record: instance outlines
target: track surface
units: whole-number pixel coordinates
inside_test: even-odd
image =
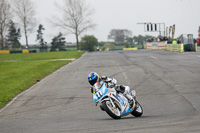
[[[0,112],[0,133],[80,133],[84,132],[88,133],[99,132],[139,133],[156,133],[178,133],[187,132],[200,133],[200,52],[182,53],[176,53],[165,51],[137,50],[139,51],[123,51],[92,53],[86,53],[79,59],[70,64],[65,66],[42,80],[20,96],[12,103]],[[144,114],[141,118],[136,118],[130,115],[126,116],[119,120],[114,120],[105,113],[101,111],[99,107],[96,107],[92,99],[92,95],[90,92],[89,85],[87,81],[87,76],[91,71],[95,71],[100,75],[105,75],[116,78],[119,84],[129,85],[131,88],[136,90],[138,100],[144,108]]]

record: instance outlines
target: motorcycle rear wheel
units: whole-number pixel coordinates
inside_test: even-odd
[[[136,101],[136,107],[135,108],[131,114],[136,117],[141,117],[143,113],[143,109],[141,105],[140,105],[138,101]]]
[[[102,104],[104,109],[108,115],[114,119],[120,119],[121,118],[121,114],[120,110],[118,106],[116,106],[116,108],[113,107],[110,101],[104,101]],[[116,102],[114,101],[113,101],[114,103]]]

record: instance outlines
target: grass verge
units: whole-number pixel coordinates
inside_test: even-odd
[[[10,101],[18,94],[25,90],[35,83],[56,70],[65,65],[69,63],[71,61],[53,60],[55,61],[49,60],[46,59],[55,59],[78,58],[85,52],[78,52],[72,51],[74,52],[58,52],[46,53],[26,54],[16,54],[0,55],[0,108],[4,106]],[[11,62],[6,60],[17,60]]]
[[[61,59],[74,58],[78,58],[85,52],[81,51],[69,51],[65,52],[54,52],[40,53],[36,53],[20,54],[4,54],[0,55],[0,61],[11,60],[40,60],[55,59]]]

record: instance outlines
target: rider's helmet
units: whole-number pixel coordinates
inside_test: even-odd
[[[88,76],[88,81],[93,87],[94,84],[99,82],[99,75],[95,72],[91,72]]]

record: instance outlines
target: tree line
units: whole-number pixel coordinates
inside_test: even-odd
[[[108,39],[109,39],[114,41],[115,43],[115,45],[124,45],[129,44],[127,45],[140,44],[145,44],[148,39],[151,39],[156,38],[156,37],[148,35],[142,36],[144,35],[132,36],[132,31],[131,31],[127,29],[113,29],[109,32]]]
[[[36,16],[36,13],[34,4],[34,0],[1,0],[0,3],[0,50],[4,49],[13,48],[18,48],[22,45],[19,40],[24,36],[26,41],[26,48],[29,48],[29,40],[28,42],[29,35],[33,33],[33,31],[37,31],[36,40],[40,45],[40,51],[47,51],[47,46],[45,40],[43,31],[45,30],[44,25],[38,23]],[[76,42],[77,50],[84,50],[93,51],[98,44],[98,40],[93,36],[84,36],[79,42],[79,37],[86,31],[95,27],[95,23],[92,22],[91,16],[93,13],[93,9],[83,0],[62,0],[63,3],[60,5],[58,4],[56,5],[59,10],[61,15],[54,16],[52,21],[52,27],[56,27],[66,31],[68,31],[64,34],[72,34],[76,37]],[[132,31],[125,29],[112,29],[108,35],[108,39],[115,41],[115,45],[124,45],[143,44],[147,39],[152,36],[141,36],[143,35],[136,36],[132,36]],[[51,47],[51,51],[56,51],[57,49],[61,51],[65,50],[63,45],[66,43],[64,35],[60,31],[60,33],[56,35],[52,38]]]
[[[0,3],[0,50],[8,48],[12,48],[17,47],[20,45],[19,39],[24,35],[26,42],[26,48],[30,47],[29,46],[29,42],[28,39],[30,34],[32,34],[34,30],[35,31],[38,24],[36,16],[36,13],[34,4],[34,0],[11,0],[13,1],[5,0],[1,0]],[[67,31],[66,35],[67,34],[74,34],[76,39],[77,49],[79,50],[80,49],[79,40],[80,35],[86,31],[95,27],[95,25],[90,18],[93,13],[93,9],[85,2],[87,1],[79,0],[63,0],[61,5],[57,4],[56,5],[58,9],[59,9],[61,14],[62,14],[61,17],[57,16],[52,17],[54,18],[51,24],[54,26],[61,28],[63,30]],[[41,23],[38,27],[36,39],[40,44],[44,49],[46,47],[42,31],[45,29]],[[56,36],[52,39],[51,45],[52,43],[52,51],[55,50],[56,44],[55,46],[56,43],[61,44],[65,42],[63,36],[62,38],[62,33],[58,33],[60,34]],[[61,48],[59,44],[59,50],[64,50]]]

